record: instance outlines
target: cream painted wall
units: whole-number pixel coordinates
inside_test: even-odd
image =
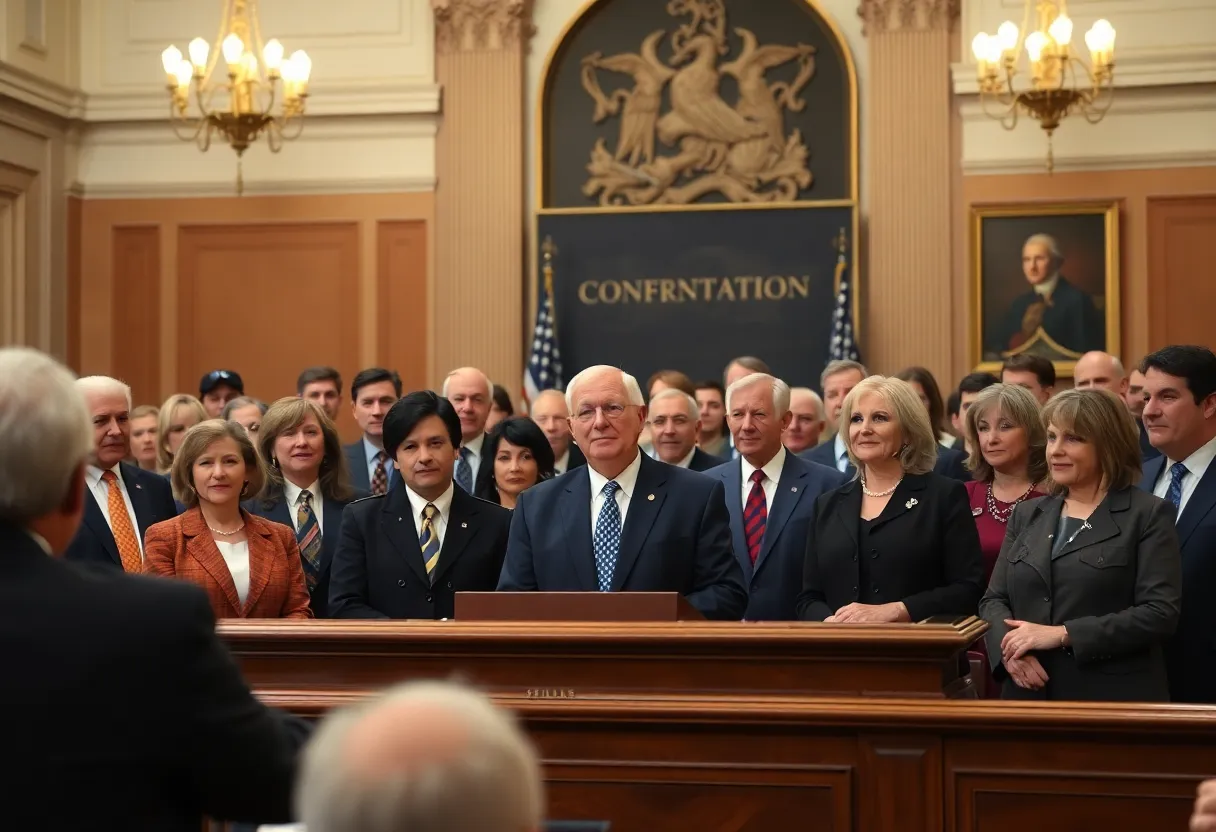
[[[1106,18],[1116,27],[1114,104],[1102,123],[1090,125],[1074,114],[1056,132],[1054,148],[1057,171],[1136,168],[1216,164],[1216,3],[1211,0],[1073,0],[1067,5],[1074,22],[1074,41],[1085,55],[1083,36],[1096,19]],[[954,67],[953,80],[963,124],[963,169],[969,173],[1043,172],[1047,149],[1046,136],[1032,119],[1022,118],[1014,131],[1008,131],[985,114],[977,97],[976,70],[969,43],[978,31],[994,32],[1004,19],[1022,23],[1024,0],[967,0],[963,5],[960,33],[962,61]]]
[[[61,86],[70,87],[78,83],[78,48],[79,8],[76,0],[0,0],[0,61],[24,72]]]

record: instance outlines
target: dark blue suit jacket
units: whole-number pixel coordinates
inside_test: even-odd
[[[136,516],[141,541],[150,526],[177,516],[179,512],[169,482],[164,476],[151,471],[145,471],[124,462],[120,463],[122,476]],[[112,567],[122,571],[122,564],[112,532],[92,492],[86,486],[85,507],[82,523],[63,557],[69,560]]]
[[[747,605],[747,593],[741,570],[732,550],[729,515],[721,482],[699,473],[658,462],[640,451],[640,469],[625,521],[611,589],[615,591],[681,592],[707,619],[740,620]],[[511,525],[507,554],[498,587],[499,591],[598,591],[598,585],[591,533],[591,495],[588,468],[582,467],[537,485],[520,495]]]
[[[321,573],[317,584],[311,593],[310,605],[316,618],[330,618],[329,599],[330,567],[341,533],[343,511],[348,502],[326,499],[323,506],[322,527]],[[243,505],[250,513],[286,526],[294,531],[294,522],[283,495],[270,500],[250,500]],[[354,499],[367,496],[366,492],[356,492]]]
[[[741,460],[737,458],[706,473],[710,476],[720,479],[724,485],[731,522],[734,552],[749,588],[749,603],[743,618],[754,621],[797,620],[795,602],[801,589],[808,526],[814,519],[814,508],[817,496],[847,483],[848,477],[835,468],[804,460],[787,451],[755,566],[751,563],[744,535]]]
[[[370,479],[368,469],[368,462],[362,438],[356,442],[343,446],[347,459],[351,485],[357,490],[366,493],[370,493]]]
[[[937,461],[934,467],[934,472],[949,478],[965,482],[971,481],[971,477],[965,466],[967,455],[963,450],[943,447],[939,442],[937,446]],[[834,454],[834,439],[830,439],[812,448],[804,451],[798,455],[801,459],[825,465],[836,470]],[[855,472],[854,468],[850,462],[844,473],[850,478]]]
[[[1177,520],[1177,530],[1182,556],[1182,609],[1175,636],[1167,647],[1166,655],[1171,701],[1216,704],[1216,606],[1213,602],[1213,594],[1216,590],[1216,464],[1211,464]],[[1140,489],[1152,493],[1168,462],[1164,455],[1145,461]]]
[[[699,448],[695,448],[688,470],[700,472],[707,472],[716,468],[724,464],[728,461],[724,458],[705,452]]]

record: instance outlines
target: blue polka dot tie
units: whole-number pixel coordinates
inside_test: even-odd
[[[1181,506],[1182,496],[1182,480],[1189,471],[1182,462],[1177,462],[1172,465],[1170,469],[1171,479],[1166,496],[1166,500],[1172,504],[1179,510]]]
[[[614,494],[621,488],[616,481],[608,481],[603,487],[602,492],[604,501],[596,521],[593,540],[599,591],[606,592],[610,590],[620,547],[621,531],[621,513]]]

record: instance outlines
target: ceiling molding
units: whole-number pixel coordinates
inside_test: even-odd
[[[1054,173],[1105,171],[1114,171],[1187,167],[1200,167],[1216,165],[1216,150],[1172,153],[1148,153],[1116,154],[1083,158],[1062,158],[1057,156],[1054,163]],[[1041,154],[1038,158],[1012,159],[991,159],[964,161],[962,168],[964,175],[1037,174],[1044,174],[1044,160]]]
[[[66,119],[80,119],[84,113],[85,97],[81,91],[55,83],[13,65],[0,61],[0,96],[8,97],[55,116]]]

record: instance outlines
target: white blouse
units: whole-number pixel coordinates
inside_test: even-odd
[[[248,595],[250,583],[250,557],[248,541],[232,542],[224,542],[216,540],[215,542],[227,566],[233,580],[240,602],[244,605]]]

